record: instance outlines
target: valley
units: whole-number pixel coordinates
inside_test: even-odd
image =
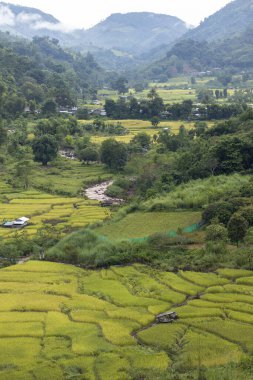
[[[201,7],[183,0],[177,4],[145,4],[140,8],[123,0],[114,6],[106,2],[107,16],[101,19],[105,8],[75,0],[72,5],[63,0],[60,5],[44,3],[41,9],[10,3],[0,2],[0,380],[253,380],[253,49],[252,40],[253,0],[224,0],[224,7],[213,14],[205,8],[206,18],[196,27],[184,21],[184,6],[189,6],[189,20],[203,15]],[[73,14],[74,8],[91,27],[83,29]],[[69,24],[62,22],[60,16],[67,8]],[[54,6],[57,11],[53,16],[47,11]]]

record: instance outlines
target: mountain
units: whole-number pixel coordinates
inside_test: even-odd
[[[140,70],[139,74],[149,79],[166,81],[171,76],[183,74],[190,74],[196,71],[206,71],[221,70],[230,71],[234,73],[245,71],[253,71],[253,28],[252,26],[236,36],[217,41],[201,41],[189,39],[184,39],[178,42],[167,52],[166,56],[160,59]]]
[[[27,38],[31,38],[36,35],[37,36],[46,36],[55,37],[56,34],[63,31],[63,27],[61,23],[55,18],[51,15],[43,12],[38,9],[16,5],[11,4],[3,2],[0,2],[0,25],[1,31],[7,31],[14,35],[21,36]]]
[[[196,40],[206,40],[208,41],[219,40],[233,36],[244,31],[252,25],[253,19],[253,0],[234,0],[217,12],[206,19],[196,28],[188,32],[187,37]]]
[[[168,44],[175,41],[187,32],[189,28],[186,23],[179,19],[171,16],[146,12],[141,13],[113,14],[105,20],[85,32],[85,40],[89,43],[102,48],[118,50],[136,54],[149,50],[164,43]]]

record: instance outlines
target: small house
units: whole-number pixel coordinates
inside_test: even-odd
[[[178,317],[178,316],[176,312],[167,312],[157,315],[156,319],[158,323],[171,323],[179,318]]]
[[[20,218],[15,220],[14,223],[14,227],[18,228],[27,226],[29,220],[30,219],[26,217],[22,217]]]
[[[22,217],[12,221],[10,221],[4,222],[2,226],[5,228],[22,228],[28,225],[28,223],[30,219],[26,217]]]

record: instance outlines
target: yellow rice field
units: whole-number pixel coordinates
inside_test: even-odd
[[[114,267],[97,271],[85,270],[68,265],[54,263],[30,261],[24,264],[10,267],[0,270],[0,379],[39,380],[49,378],[55,380],[76,378],[86,380],[132,379],[132,370],[151,370],[166,371],[173,365],[180,363],[181,368],[187,370],[205,366],[210,367],[236,362],[253,355],[253,292],[241,293],[241,300],[236,296],[241,278],[253,279],[253,272],[247,272],[247,277],[240,277],[242,272],[233,270],[233,277],[237,278],[237,282],[227,276],[230,271],[208,274],[183,271],[177,273],[163,272],[138,264],[126,267]],[[170,310],[176,311],[179,319],[171,324],[155,324],[157,314]],[[215,287],[220,289],[218,293],[207,291]],[[230,293],[220,290],[230,286]],[[212,294],[212,300],[205,296]],[[252,289],[252,285],[243,285]]]

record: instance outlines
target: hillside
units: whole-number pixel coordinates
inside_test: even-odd
[[[82,91],[88,91],[93,88],[102,83],[105,78],[105,73],[97,64],[91,55],[83,56],[80,54],[73,54],[63,49],[56,40],[51,40],[46,37],[36,37],[30,42],[24,39],[11,37],[7,34],[2,32],[0,35],[0,65],[1,85],[0,108],[1,113],[6,112],[14,115],[24,110],[24,105],[31,101],[41,105],[47,99],[54,99],[59,106],[75,105],[77,96]]]
[[[203,21],[200,26],[191,31],[187,34],[187,38],[190,38],[196,40],[205,40],[209,41],[218,40],[224,39],[245,31],[249,27],[251,27],[253,19],[253,0],[233,0],[233,1],[220,10]]]
[[[202,71],[211,70],[215,68],[224,69],[230,69],[235,72],[239,72],[243,70],[253,70],[253,38],[253,28],[251,27],[237,36],[228,38],[221,41],[214,42],[202,41],[198,41],[191,39],[184,39],[175,44],[167,53],[165,57],[157,61],[146,67],[146,70],[142,70],[142,74],[146,75],[149,78],[156,79],[169,77],[183,73],[188,74],[195,71]]]
[[[141,13],[113,14],[105,20],[87,31],[85,35],[86,40],[97,46],[110,49],[113,48],[136,53],[150,49],[165,43],[169,43],[174,41],[181,37],[188,29],[185,23],[178,18],[166,15],[144,12]]]

